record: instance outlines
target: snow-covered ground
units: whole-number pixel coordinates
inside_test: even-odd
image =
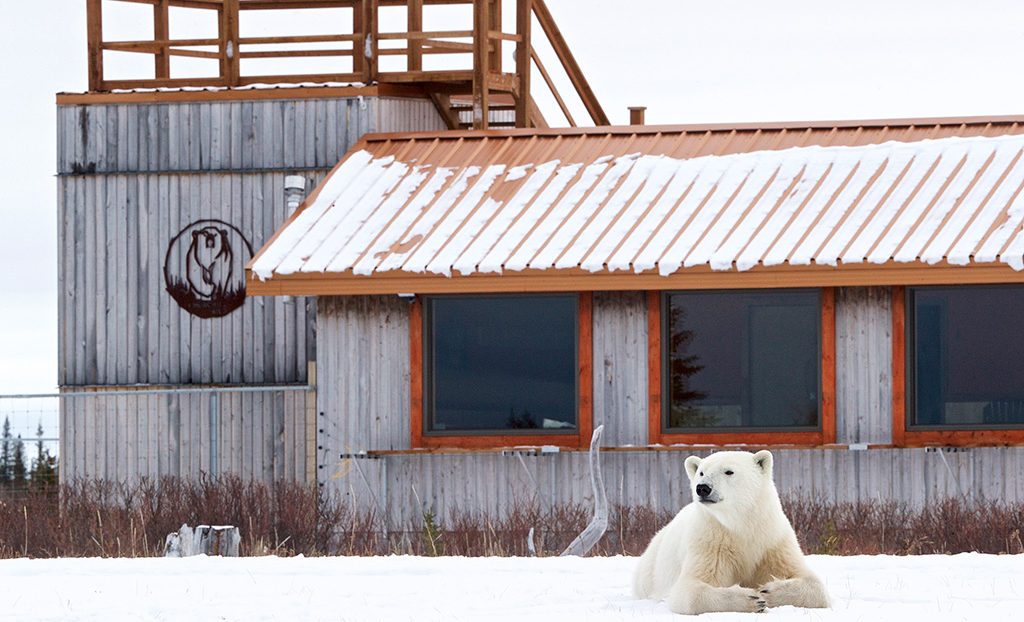
[[[663,603],[631,599],[629,585],[636,558],[277,558],[271,557],[234,559],[197,557],[181,559],[72,559],[0,561],[0,620],[136,621],[277,620],[315,621],[434,620],[596,621],[613,620],[680,620]],[[936,622],[949,620],[1020,621],[1024,605],[1024,555],[1004,556],[965,554],[953,556],[894,557],[890,556],[836,557],[812,556],[809,561],[827,583],[833,599],[832,610],[773,609],[766,614],[775,620]],[[701,620],[749,619],[753,614],[707,614]]]

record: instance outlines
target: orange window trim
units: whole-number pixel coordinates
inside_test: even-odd
[[[665,445],[735,445],[768,446],[784,445],[812,447],[834,444],[836,440],[836,350],[835,327],[835,288],[821,288],[821,385],[822,389],[821,404],[822,425],[820,430],[793,432],[763,432],[755,431],[733,432],[669,433],[662,431],[662,344],[661,291],[648,291],[647,299],[649,393],[648,414],[649,443]]]
[[[959,447],[1024,445],[1024,429],[974,430],[912,430],[909,425],[906,387],[908,379],[906,342],[907,324],[906,291],[905,286],[892,287],[892,353],[893,402],[892,406],[893,426],[893,444],[898,447],[924,447],[945,446]]]
[[[423,310],[421,297],[417,297],[411,306],[410,317],[411,400],[410,404],[411,444],[412,449],[491,449],[503,447],[551,445],[571,449],[589,448],[593,427],[592,397],[593,383],[592,293],[586,292],[578,294],[578,420],[577,433],[553,435],[533,434],[515,434],[429,435],[425,433],[424,408],[424,357]]]

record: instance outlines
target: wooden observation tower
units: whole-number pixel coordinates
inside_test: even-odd
[[[161,88],[230,88],[275,84],[336,84],[377,86],[397,92],[425,94],[433,101],[449,129],[578,125],[571,109],[584,109],[592,125],[610,124],[544,0],[184,0],[88,0],[89,90],[99,92]],[[303,35],[246,33],[247,17],[282,9],[295,13],[336,10],[320,29],[328,34]],[[103,31],[105,5],[116,3],[152,5],[152,38],[140,40],[106,40]],[[108,75],[106,56],[127,53],[152,57],[152,76],[115,78]],[[192,21],[205,19],[216,26],[216,37],[172,38],[169,33],[188,30],[174,26],[180,10],[187,10]],[[465,22],[462,29],[426,30],[425,11],[448,9],[446,24]],[[533,96],[537,85],[557,106],[563,119],[546,120]],[[297,66],[315,59],[320,70],[282,73],[270,61]],[[176,68],[177,59],[189,59],[193,65],[208,64],[200,73]],[[535,44],[538,34],[553,57],[543,60]],[[556,83],[570,84],[574,101],[563,96]],[[560,74],[548,70],[557,63]],[[514,28],[507,27],[511,16]]]

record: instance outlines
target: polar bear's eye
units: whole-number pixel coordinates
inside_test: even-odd
[[[699,472],[699,476],[703,476],[703,472],[701,472],[703,471]]]
[[[734,474],[732,470],[726,470],[725,473],[728,476],[730,476]]]

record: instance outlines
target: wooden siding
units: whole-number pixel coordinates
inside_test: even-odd
[[[456,510],[499,516],[518,505],[535,502],[542,508],[563,503],[592,503],[586,453],[565,451],[544,456],[520,451],[372,454],[376,451],[408,448],[408,303],[395,296],[320,298],[318,366],[322,386],[319,401],[321,426],[320,481],[360,506],[380,512],[393,528],[418,523],[426,509],[444,521]],[[839,501],[904,500],[914,505],[951,497],[985,500],[1024,501],[1024,447],[933,449],[876,448],[860,451],[841,448],[776,449],[776,479],[781,493]],[[891,443],[890,361],[890,293],[888,288],[845,288],[836,291],[837,429],[840,443]],[[646,302],[643,293],[602,292],[594,295],[594,422],[605,424],[605,447],[646,446]],[[683,462],[689,454],[706,455],[711,449],[605,451],[604,474],[610,503],[674,511],[690,498]]]
[[[319,430],[318,449],[319,482],[335,481],[341,471],[341,454],[354,454],[370,450],[396,450],[410,448],[410,413],[409,302],[395,296],[318,298],[318,328],[317,373],[321,385],[318,391]]]
[[[143,384],[305,382],[307,362],[314,359],[315,346],[312,331],[315,309],[311,298],[252,298],[224,317],[203,319],[187,312],[174,301],[166,290],[163,267],[169,243],[183,228],[200,219],[220,219],[238,228],[254,248],[266,240],[285,217],[284,176],[277,173],[162,175],[153,174],[64,176],[59,178],[60,228],[60,385]],[[303,172],[311,188],[323,173],[309,170]]]
[[[61,477],[65,482],[88,477],[122,482],[165,476],[197,477],[201,474],[233,474],[270,483],[277,480],[312,481],[313,467],[308,454],[309,436],[313,431],[312,391],[284,387],[281,391],[252,392],[152,394],[147,391],[162,387],[146,387],[147,393],[137,396],[122,394],[133,387],[94,388],[95,396],[64,397],[61,401],[60,446]],[[102,395],[107,390],[119,391],[119,395]]]
[[[444,123],[431,102],[419,99],[357,98],[251,101],[220,101],[139,104],[58,105],[58,174],[243,170],[332,168],[361,136],[368,132],[401,132],[444,129]]]
[[[891,289],[886,287],[838,288],[836,301],[837,379],[837,442],[841,444],[861,443],[892,444],[892,340]]]
[[[645,297],[643,292],[598,292],[593,296],[593,356],[594,378],[593,388],[594,426],[605,424],[603,443],[608,446],[642,446],[648,444],[648,422],[647,315]]]
[[[332,480],[332,489],[364,508],[379,511],[393,528],[421,522],[423,512],[430,509],[441,521],[448,520],[453,512],[471,512],[499,518],[514,507],[533,504],[542,509],[568,503],[593,504],[586,452],[533,455],[511,452],[466,454],[406,454],[341,460]],[[775,480],[781,494],[839,502],[904,501],[916,507],[928,502],[948,498],[988,501],[1024,502],[1024,479],[1005,475],[1024,471],[1024,448],[990,448],[954,449],[882,449],[862,451],[839,449],[775,449]],[[643,451],[605,452],[602,457],[607,494],[610,505],[651,507],[663,511],[676,511],[690,499],[683,461],[689,455],[706,455],[711,451],[705,448],[691,451]]]
[[[431,102],[421,99],[343,97],[339,98],[63,105],[57,107],[58,142],[59,382],[65,392],[82,386],[98,393],[130,384],[135,389],[187,385],[307,383],[308,363],[316,358],[315,300],[302,298],[252,298],[223,318],[199,319],[180,308],[165,290],[163,268],[169,242],[188,224],[198,219],[220,219],[239,229],[256,251],[285,218],[284,177],[293,173],[305,176],[309,192],[366,131],[442,130],[445,125]],[[317,437],[315,400],[306,391],[220,395],[219,424],[211,428],[209,394],[74,397],[61,401],[61,442],[62,478],[95,477],[119,480],[165,475],[196,476],[201,472],[230,472],[267,481],[274,479],[315,480]],[[211,454],[211,438],[217,438],[217,451]]]

